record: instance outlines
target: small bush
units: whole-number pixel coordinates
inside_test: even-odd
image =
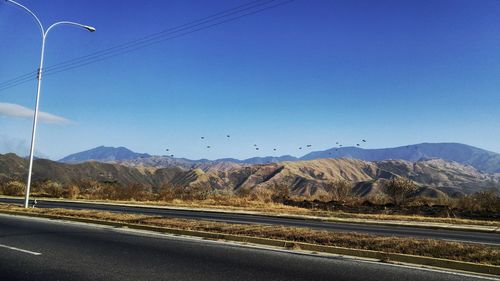
[[[500,197],[498,197],[494,190],[489,191],[484,191],[478,192],[474,194],[462,197],[459,199],[457,204],[458,208],[469,211],[478,212],[485,212],[496,213],[496,214],[500,213]]]
[[[407,204],[409,197],[414,194],[418,187],[412,180],[405,178],[399,177],[393,179],[389,181],[385,184],[385,189],[387,194],[392,200],[394,204],[399,206]]]
[[[289,199],[290,197],[290,190],[288,185],[286,184],[275,184],[270,191],[272,193],[271,198],[272,201],[275,202],[281,203],[285,200]]]
[[[108,198],[110,199],[127,200],[131,199],[139,201],[143,201],[148,200],[152,198],[152,194],[149,188],[141,184],[137,183],[136,183],[129,186],[119,187],[115,185],[109,185],[109,187],[113,186],[112,190],[109,191],[109,193],[115,193],[116,198]],[[107,184],[105,187],[108,186]]]
[[[74,199],[78,198],[78,197],[80,193],[80,189],[77,185],[71,184],[72,185],[67,186],[66,191],[65,193],[67,198]]]
[[[57,182],[47,181],[42,184],[42,189],[45,194],[50,197],[54,197],[58,198],[63,196],[64,192],[63,186],[59,183]]]
[[[158,194],[158,200],[163,201],[171,201],[175,199],[176,199],[176,187],[172,185],[163,184],[159,189]]]
[[[348,181],[343,179],[338,179],[340,180],[330,181],[327,183],[325,188],[327,192],[331,195],[331,200],[342,202],[352,201],[352,183]]]
[[[17,181],[10,181],[5,184],[1,186],[1,190],[2,194],[10,196],[19,196],[24,194],[25,192],[26,185],[24,183]]]
[[[273,202],[273,198],[276,199],[275,194],[272,190],[267,188],[257,187],[252,190],[246,198],[247,198],[252,201],[258,201],[266,203],[270,203]]]

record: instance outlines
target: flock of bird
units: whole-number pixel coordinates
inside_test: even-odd
[[[336,142],[337,148],[336,146],[335,151],[337,151],[344,146],[338,142]],[[261,150],[260,149],[260,148],[257,144],[253,144],[253,148],[257,151]],[[312,146],[311,144],[307,144],[306,146],[305,144],[305,148],[311,148]],[[205,136],[201,136],[200,138],[201,140],[205,140],[206,138]],[[367,143],[367,142],[364,138],[363,140],[362,138],[361,143]],[[206,149],[210,149],[211,147],[211,145],[206,145]],[[226,137],[227,139],[231,138],[231,135],[227,134]],[[358,143],[357,142],[356,147],[360,147],[361,145],[362,144]],[[297,150],[301,150],[304,148],[301,146],[297,148],[299,149]],[[170,152],[170,148],[166,148],[166,152]],[[170,154],[169,156],[173,158],[174,156],[174,154]],[[277,148],[273,148],[273,151],[277,151]],[[332,153],[333,152],[329,152],[330,156]]]

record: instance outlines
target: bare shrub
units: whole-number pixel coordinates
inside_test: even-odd
[[[262,202],[269,203],[273,202],[273,198],[275,198],[275,195],[272,189],[266,188],[258,187],[260,188],[255,188],[251,191],[247,197],[249,200],[254,201],[258,201]]]
[[[213,194],[215,194],[215,190],[209,186],[205,185],[199,184],[200,185],[188,186],[183,189],[184,191],[184,199],[187,200],[206,200]]]
[[[158,200],[167,201],[171,201],[176,199],[192,201],[195,200],[206,200],[218,192],[206,185],[184,186],[177,185],[163,184],[159,189],[157,196]]]
[[[74,199],[78,198],[78,197],[80,193],[80,189],[77,185],[71,184],[66,187],[65,195],[67,198]]]
[[[446,197],[431,198],[429,197],[417,197],[412,200],[411,205],[414,206],[432,206],[436,205],[445,206],[449,207],[451,209],[456,208],[458,200],[454,198]]]
[[[410,196],[414,194],[418,187],[412,180],[403,177],[399,177],[389,180],[385,185],[385,190],[387,194],[392,200],[394,204],[399,206],[407,203]]]
[[[2,194],[10,196],[19,196],[24,194],[26,185],[24,183],[17,181],[9,181],[1,186],[1,190]]]
[[[43,186],[44,182],[39,182],[35,181],[31,183],[30,192],[33,195],[39,195],[44,193]]]
[[[105,198],[101,198],[101,194],[102,184],[94,180],[83,180],[79,181],[78,185],[80,188],[80,195],[85,198],[90,199],[103,199]]]
[[[138,183],[135,183],[125,187],[120,187],[116,185],[113,185],[113,190],[116,196],[115,200],[116,199],[121,200],[127,200],[131,199],[134,200],[143,201],[151,199],[153,197],[150,188],[142,184]]]
[[[120,187],[116,184],[112,183],[103,184],[105,183],[98,183],[100,184],[95,184],[91,187],[93,187],[93,191],[92,195],[94,199],[114,200],[121,199],[119,189],[120,191]]]
[[[331,195],[331,200],[333,200],[343,202],[352,201],[352,183],[346,180],[342,179],[337,179],[339,180],[328,181],[325,188],[327,192]]]
[[[280,202],[280,203],[290,198],[290,190],[288,185],[287,184],[277,183],[275,184],[274,184],[271,190],[272,195],[271,196],[271,200],[274,202]]]
[[[376,194],[372,196],[367,200],[373,204],[378,205],[384,205],[390,202],[391,202],[391,198],[388,197],[388,196],[381,194]]]
[[[176,189],[178,189],[174,186],[169,184],[163,184],[159,189],[157,196],[158,200],[163,201],[171,201],[175,199],[176,199]]]
[[[46,181],[42,183],[42,189],[45,194],[50,197],[54,197],[59,198],[63,196],[64,192],[63,186],[60,183],[51,181]]]
[[[498,197],[494,190],[489,191],[484,191],[478,192],[474,194],[466,196],[460,198],[457,203],[457,207],[464,210],[479,212],[485,212],[500,213],[500,197]]]
[[[252,190],[248,188],[240,188],[236,190],[237,197],[238,196],[242,198],[244,198],[249,197],[252,192]]]

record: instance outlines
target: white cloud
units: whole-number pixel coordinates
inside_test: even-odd
[[[33,118],[34,110],[24,107],[20,105],[9,103],[0,103],[0,116],[14,117],[21,118],[29,118],[29,119]],[[40,111],[38,116],[38,120],[44,122],[48,123],[63,124],[69,124],[73,122],[63,117],[59,116],[49,113]]]

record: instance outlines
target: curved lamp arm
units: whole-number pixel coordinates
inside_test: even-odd
[[[55,27],[55,26],[64,24],[67,25],[71,25],[83,28],[89,31],[90,32],[95,32],[96,30],[95,28],[91,26],[85,25],[79,23],[68,21],[59,21],[61,22],[57,22],[48,27],[48,28],[44,33],[44,37],[46,37],[50,30]]]
[[[45,36],[45,30],[40,20],[39,19],[33,12],[23,5],[12,0],[5,0],[5,1],[13,4],[19,7],[27,12],[32,16],[34,17],[39,26],[42,33],[42,36]]]
[[[91,26],[78,23],[69,21],[63,21],[57,22],[48,27],[46,31],[43,26],[43,25],[37,16],[29,9],[23,5],[15,1],[11,0],[5,0],[5,1],[13,4],[21,8],[33,16],[38,24],[42,33],[42,37],[46,37],[49,31],[54,27],[61,24],[72,25],[80,27],[92,32],[96,31],[96,29],[95,28]]]

